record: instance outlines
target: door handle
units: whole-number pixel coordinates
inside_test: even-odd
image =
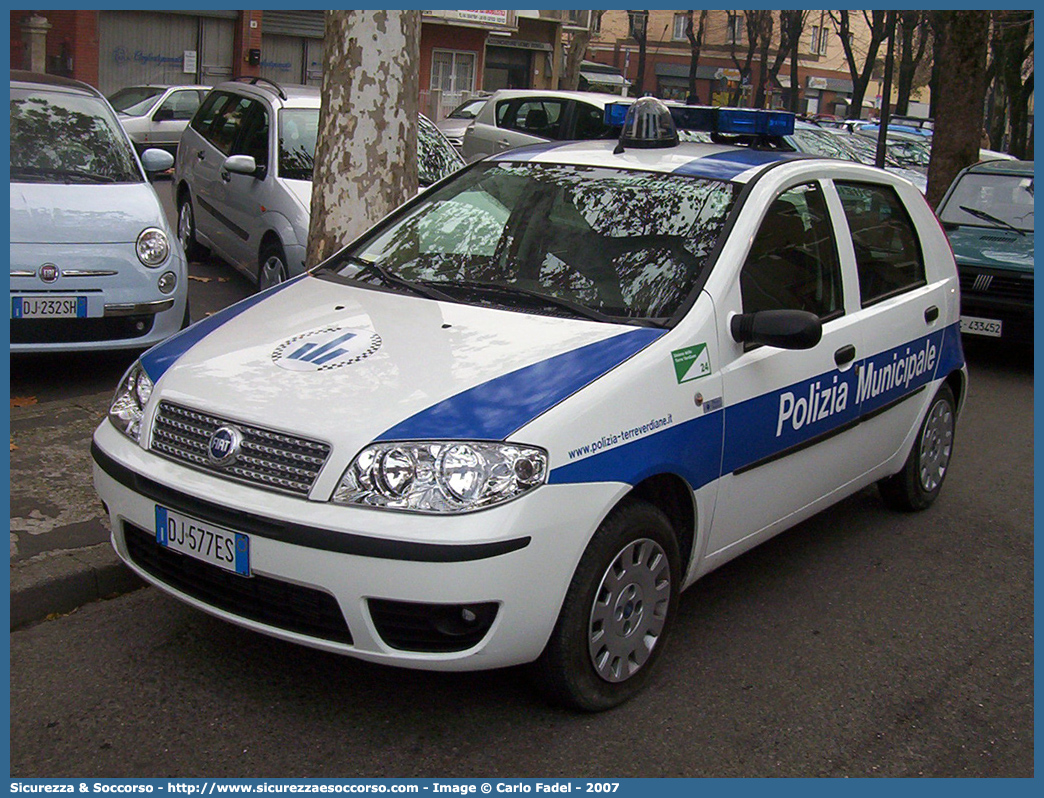
[[[200,162],[201,161],[205,160],[205,151],[201,150],[196,152],[197,158]]]
[[[848,344],[836,350],[834,357],[836,365],[840,367],[852,361],[855,357],[856,353],[856,349],[854,345]]]
[[[931,324],[939,318],[940,312],[937,306],[934,305],[927,308],[924,313],[924,316],[926,323]]]
[[[230,182],[231,178],[231,173],[225,170],[220,173],[221,180],[226,183]]]

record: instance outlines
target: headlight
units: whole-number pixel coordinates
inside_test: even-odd
[[[147,228],[141,232],[136,243],[136,252],[139,259],[143,264],[149,267],[155,267],[161,265],[168,257],[170,250],[168,237],[163,231],[157,228]]]
[[[134,441],[139,441],[141,421],[144,413],[144,408],[150,398],[153,388],[153,383],[139,363],[135,362],[123,377],[113,399],[108,416],[111,423]]]
[[[544,483],[547,475],[547,454],[541,449],[517,445],[482,442],[411,442],[376,443],[361,451],[344,474],[333,496],[333,502],[438,514],[462,513],[502,503],[518,497]]]

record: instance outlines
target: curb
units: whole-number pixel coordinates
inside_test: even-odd
[[[11,631],[42,621],[52,614],[70,612],[87,603],[138,589],[147,584],[122,563],[109,543],[102,543],[91,547],[69,551],[57,552],[11,566],[11,598],[10,609]]]

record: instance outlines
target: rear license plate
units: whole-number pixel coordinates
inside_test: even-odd
[[[22,296],[12,297],[11,318],[15,319],[32,318],[84,318],[88,317],[87,298],[83,296],[54,296],[50,297]]]
[[[976,317],[962,316],[960,320],[960,327],[962,333],[992,337],[1002,337],[1002,321]]]
[[[229,530],[181,514],[156,505],[156,540],[159,545],[181,553],[223,569],[245,576],[250,576],[250,541],[247,535]]]

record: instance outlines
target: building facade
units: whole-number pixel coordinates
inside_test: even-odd
[[[238,76],[260,76],[280,83],[320,85],[323,71],[324,12],[307,10],[123,11],[46,10],[10,12],[12,69],[31,68],[32,38],[44,36],[44,60],[35,69],[86,81],[108,95],[125,86],[145,83],[210,85]],[[421,110],[436,120],[471,95],[500,88],[556,88],[561,67],[561,41],[573,11],[422,11],[419,74]]]
[[[692,51],[686,32],[688,11],[652,10],[645,12],[606,10],[588,48],[588,59],[618,68],[629,82],[637,82],[639,69],[639,44],[631,31],[646,31],[646,59],[643,85],[636,90],[666,99],[686,99]],[[748,41],[744,11],[708,11],[697,73],[697,97],[702,104],[724,105],[737,95],[739,105],[748,105],[753,101],[763,53],[754,53],[749,76],[743,76],[740,69],[746,60]],[[824,113],[847,116],[853,85],[841,41],[827,11],[808,11],[798,49],[799,111],[808,114]],[[768,107],[785,107],[791,81],[789,57],[777,76],[782,87],[766,86]],[[870,33],[860,13],[853,14],[851,42],[859,63],[865,55]],[[881,82],[876,75],[871,81],[864,99],[863,116],[871,115],[881,104]],[[779,19],[776,11],[768,61],[774,61],[779,44]],[[694,24],[698,25],[700,11],[693,11]]]

